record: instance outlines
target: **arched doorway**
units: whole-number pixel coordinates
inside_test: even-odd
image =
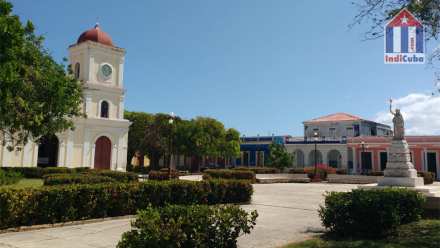
[[[322,164],[323,162],[322,153],[318,150],[316,150],[316,157],[315,154],[315,150],[312,150],[309,154],[309,155],[308,159],[309,163],[310,166],[314,166],[315,162],[315,156],[316,158],[317,164]]]
[[[46,135],[48,136],[43,136],[39,141],[38,151],[37,166],[40,167],[56,167],[58,163],[58,157],[59,141],[56,135]]]
[[[96,140],[95,145],[95,149],[94,168],[97,169],[110,169],[111,161],[111,142],[109,138],[104,136],[101,136]]]
[[[302,150],[298,149],[294,151],[294,154],[295,158],[294,156],[295,162],[294,160],[295,165],[293,166],[300,167],[304,167],[305,165],[304,158],[304,154]]]
[[[338,168],[341,167],[341,161],[342,157],[339,151],[337,150],[332,150],[327,154],[328,165],[334,168]]]

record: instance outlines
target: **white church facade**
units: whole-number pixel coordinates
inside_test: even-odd
[[[69,59],[75,77],[83,84],[83,101],[82,108],[87,118],[78,118],[74,120],[75,129],[66,131],[50,137],[43,137],[39,143],[30,142],[18,150],[10,152],[0,144],[0,166],[41,166],[88,167],[102,169],[125,170],[127,161],[127,149],[129,121],[124,119],[124,89],[123,78],[125,50],[114,46],[110,36],[103,32],[97,24],[95,27],[82,33],[77,42],[69,47]]]

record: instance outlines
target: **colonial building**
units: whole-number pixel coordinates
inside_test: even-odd
[[[293,160],[292,167],[314,166],[315,162],[319,164],[323,163],[336,168],[343,168],[354,174],[365,173],[373,171],[383,171],[387,162],[389,145],[392,138],[391,126],[367,120],[347,113],[337,113],[302,122],[304,126],[304,135],[300,137],[284,136],[262,137],[247,137],[242,139],[241,150],[242,157],[237,161],[237,165],[254,166],[264,166],[264,158],[269,155],[269,144],[275,141],[284,144],[288,152],[292,154]],[[418,171],[429,171],[435,173],[440,180],[440,136],[405,136],[410,148],[413,163]]]
[[[95,27],[82,33],[75,44],[69,46],[69,53],[70,63],[75,77],[83,84],[83,102],[82,109],[88,118],[78,118],[74,120],[75,127],[74,132],[70,130],[50,137],[42,137],[39,143],[29,143],[19,150],[10,152],[4,147],[0,147],[0,166],[51,166],[84,167],[119,170],[125,170],[127,159],[127,145],[129,121],[124,119],[124,89],[123,78],[125,50],[114,45],[110,36],[97,25]]]

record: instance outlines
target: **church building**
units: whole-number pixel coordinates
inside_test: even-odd
[[[0,144],[0,167],[9,166],[13,167],[28,166],[42,166],[87,167],[101,169],[125,170],[127,161],[127,149],[129,121],[124,119],[124,89],[123,78],[125,50],[114,45],[110,36],[101,30],[98,23],[95,27],[82,33],[75,44],[69,46],[69,56],[71,67],[75,77],[80,81],[83,87],[83,103],[81,107],[87,117],[74,119],[75,129],[59,133],[51,137],[42,137],[39,143],[30,142],[20,149],[10,152]]]

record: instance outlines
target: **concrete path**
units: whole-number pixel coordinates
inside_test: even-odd
[[[256,227],[250,235],[240,237],[239,246],[243,248],[257,247],[261,248],[278,247],[290,242],[302,240],[313,234],[313,231],[322,230],[317,212],[319,206],[323,200],[323,192],[328,191],[349,191],[357,185],[315,184],[301,184],[286,183],[282,184],[254,184],[255,191],[251,204],[241,206],[247,210],[257,210],[259,214]],[[130,229],[130,220],[127,218],[94,223],[22,232],[0,234],[0,247],[11,248],[113,248],[120,239],[122,233]]]

